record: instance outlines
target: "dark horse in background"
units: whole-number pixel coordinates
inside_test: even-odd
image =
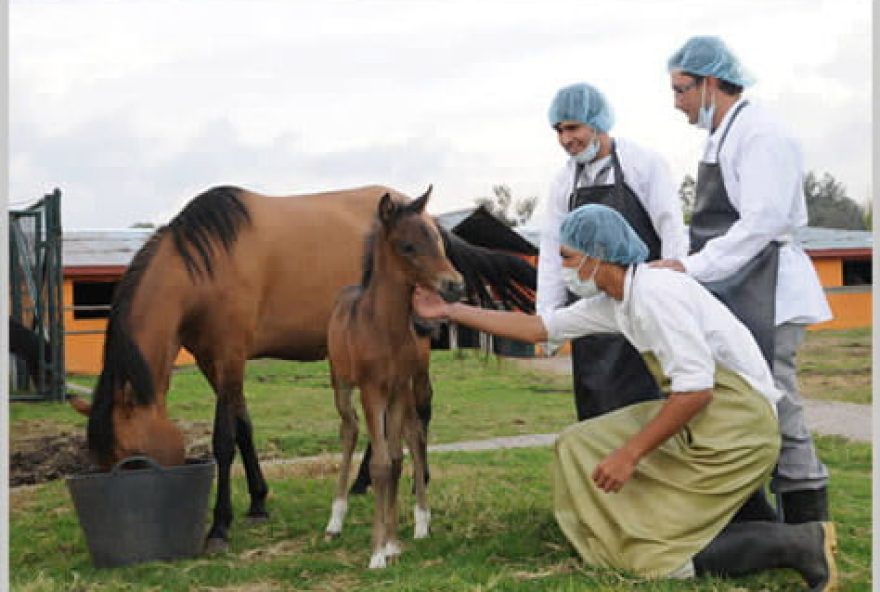
[[[374,219],[379,199],[388,192],[396,201],[409,202],[409,198],[387,187],[370,187],[308,195],[269,197],[233,187],[216,187],[196,197],[166,225],[157,230],[135,256],[115,291],[106,333],[103,368],[93,394],[87,430],[88,447],[103,468],[134,454],[147,454],[166,466],[184,463],[184,437],[167,415],[166,398],[173,364],[181,346],[191,352],[216,394],[212,447],[218,466],[217,498],[205,548],[210,551],[226,548],[231,521],[230,472],[236,446],[241,453],[251,501],[248,517],[266,517],[265,501],[268,489],[257,458],[243,388],[245,361],[263,357],[305,361],[323,359],[327,353],[327,324],[338,291],[360,279],[362,245]],[[518,258],[469,245],[447,232],[442,233],[447,255],[465,279],[470,297],[488,305],[495,299],[528,311],[531,307],[529,293],[535,286],[535,268]],[[422,397],[431,398],[427,367],[421,380]]]

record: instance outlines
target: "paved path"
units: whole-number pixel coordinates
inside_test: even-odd
[[[849,403],[805,399],[805,407],[807,422],[811,430],[822,435],[835,435],[859,442],[871,442],[872,406]],[[553,444],[557,435],[552,434],[535,434],[494,438],[433,445],[429,446],[429,452],[472,451],[480,451],[515,448],[549,446]],[[511,359],[514,363],[525,368],[561,374],[570,374],[570,359],[564,355],[550,358]],[[281,465],[307,463],[336,459],[339,455],[331,454],[321,456],[274,460],[264,463]],[[355,462],[359,462],[360,454],[356,454]]]
[[[871,442],[872,407],[868,405],[810,399],[804,399],[807,425],[812,431],[824,435],[835,435],[844,437],[854,441],[865,442]],[[540,358],[516,359],[516,363],[521,367],[567,375],[571,375],[571,359],[566,356],[555,356],[551,358]]]

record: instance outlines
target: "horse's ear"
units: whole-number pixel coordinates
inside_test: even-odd
[[[378,217],[382,224],[387,227],[395,218],[397,211],[397,204],[394,202],[389,193],[386,192],[382,197],[378,205],[377,212]]]
[[[410,210],[420,214],[424,210],[433,189],[433,185],[429,185],[429,186],[425,193],[410,204]]]

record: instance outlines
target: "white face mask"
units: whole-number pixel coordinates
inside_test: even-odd
[[[705,91],[706,89],[705,78],[701,93],[701,99],[700,108],[698,112],[698,118],[696,124],[698,128],[707,130],[711,132],[716,106],[714,93],[713,92],[711,103],[709,106],[705,106]]]
[[[601,262],[597,263],[590,277],[585,280],[579,277],[580,270],[586,260],[585,256],[577,268],[562,267],[561,272],[562,278],[570,292],[582,298],[589,298],[598,294],[600,291],[595,282],[595,277]]]
[[[586,148],[573,156],[576,162],[584,165],[588,164],[594,160],[600,149],[600,143],[598,137],[598,133],[594,133],[593,138]]]

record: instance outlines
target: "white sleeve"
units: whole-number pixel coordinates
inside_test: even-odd
[[[566,297],[566,289],[561,278],[561,257],[559,253],[559,232],[561,224],[568,211],[568,199],[571,181],[568,177],[568,168],[561,171],[553,181],[545,207],[544,217],[540,240],[540,249],[538,263],[536,309],[539,314],[565,305]]]
[[[739,219],[722,235],[706,242],[702,250],[685,258],[683,262],[688,274],[702,282],[721,280],[733,274],[750,260],[771,241],[793,231],[790,216],[793,207],[792,198],[799,193],[802,181],[796,151],[784,138],[774,134],[764,134],[749,138],[747,147],[734,173],[739,178],[741,194],[738,205]]]
[[[699,319],[699,300],[684,286],[670,278],[674,282],[651,281],[640,287],[640,294],[633,295],[636,312],[635,319],[641,324],[641,333],[648,342],[649,349],[657,356],[664,373],[671,382],[670,388],[672,392],[688,392],[714,388],[715,361],[702,329]],[[671,271],[663,271],[667,274],[678,273]]]
[[[602,294],[593,297],[579,300],[566,307],[539,313],[548,335],[548,340],[552,342],[561,342],[594,333],[620,333],[611,297]]]

